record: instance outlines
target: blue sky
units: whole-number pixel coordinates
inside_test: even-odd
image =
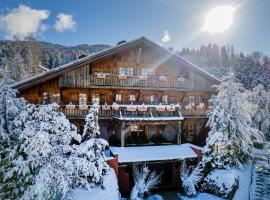
[[[26,6],[29,10],[42,11],[31,19],[40,18],[38,26],[33,29],[38,38],[42,40],[65,45],[75,45],[84,43],[91,44],[108,44],[112,45],[121,40],[130,40],[141,36],[145,36],[154,41],[160,44],[165,31],[169,39],[163,44],[166,46],[171,46],[175,49],[180,49],[183,47],[197,48],[202,44],[215,43],[228,45],[233,44],[238,51],[250,52],[257,50],[261,51],[266,54],[270,55],[270,0],[229,0],[225,1],[209,0],[138,0],[131,1],[127,0],[40,0],[2,0],[0,3],[0,39],[7,39],[15,31],[23,29],[29,25],[34,25],[38,21],[19,22],[25,18],[16,19],[15,25],[11,26],[9,20],[14,18],[6,18],[11,13],[17,13],[21,11],[20,5]],[[212,34],[201,31],[204,21],[205,14],[213,7],[218,5],[237,5],[238,9],[235,11],[233,24],[228,31],[222,33]],[[61,13],[68,17],[72,17],[71,23],[65,23],[64,17],[61,26],[56,28],[55,23]],[[16,25],[16,21],[20,25],[26,23],[22,28],[13,29]]]

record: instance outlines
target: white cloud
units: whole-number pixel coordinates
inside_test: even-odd
[[[166,43],[171,41],[171,37],[169,31],[165,30],[161,39],[161,43]]]
[[[17,36],[19,39],[23,39],[29,36],[36,36],[40,31],[44,31],[46,26],[46,25],[41,22],[49,17],[49,11],[47,10],[36,10],[24,5],[21,5],[17,8],[13,9],[8,13],[6,15],[0,16],[0,30],[1,30],[6,33],[6,38],[11,39]]]
[[[65,14],[63,13],[59,13],[57,16],[57,20],[55,22],[55,27],[56,31],[61,32],[63,32],[67,30],[74,31],[76,31],[77,25],[76,20],[75,22],[72,15]]]

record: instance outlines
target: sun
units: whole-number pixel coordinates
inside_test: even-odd
[[[202,30],[205,31],[212,33],[222,33],[229,29],[233,23],[234,19],[234,17],[235,7],[229,5],[223,6],[217,6],[213,8],[206,14],[205,19],[205,21]]]

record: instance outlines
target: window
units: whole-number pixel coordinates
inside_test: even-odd
[[[184,133],[186,137],[186,139],[190,140],[190,139],[192,140],[195,135],[195,128],[196,124],[194,123],[185,123],[183,129],[184,127],[184,132],[186,133]]]
[[[136,101],[136,98],[134,94],[131,94],[130,97],[130,101]]]
[[[199,105],[201,106],[205,106],[205,97],[204,96],[200,96],[199,101]]]
[[[155,72],[153,68],[142,68],[141,73],[141,75],[146,76],[154,76],[155,74]]]
[[[122,95],[120,94],[116,94],[116,101],[121,101],[122,99]]]
[[[49,104],[50,103],[49,100],[49,94],[47,93],[43,93],[43,104]]]
[[[195,96],[189,96],[189,104],[190,106],[195,107],[196,102],[195,101]]]
[[[96,104],[99,105],[100,103],[100,95],[98,94],[93,94],[92,97],[92,104]]]
[[[164,104],[168,104],[168,95],[163,95],[162,98],[162,103]]]
[[[133,76],[133,67],[119,67],[119,75],[124,75]]]
[[[43,104],[44,104],[58,103],[59,104],[61,100],[60,95],[60,93],[43,93]]]
[[[80,93],[79,96],[79,105],[86,105],[87,103],[87,94],[83,93]]]
[[[153,105],[157,104],[157,97],[155,95],[151,95],[150,100],[151,104]]]

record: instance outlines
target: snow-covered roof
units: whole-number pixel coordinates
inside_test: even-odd
[[[209,79],[216,83],[217,84],[221,82],[221,81],[209,73],[197,66],[183,58],[175,53],[171,52],[152,41],[144,37],[140,37],[140,38],[121,44],[90,55],[74,61],[63,65],[53,69],[46,72],[41,73],[37,75],[21,81],[17,82],[11,86],[17,89],[22,89],[42,82],[46,80],[54,78],[69,71],[69,70],[78,68],[82,65],[87,62],[91,62],[104,57],[110,55],[114,54],[128,48],[136,45],[142,42],[146,43],[153,46],[157,47],[168,53],[169,55],[174,56],[182,61],[191,67],[191,69],[192,69],[208,79]]]
[[[200,147],[187,143],[183,144],[177,145],[168,145],[152,146],[148,146],[126,147],[110,147],[110,151],[111,150],[113,154],[118,154],[119,163],[130,163],[135,162],[154,161],[175,160],[181,160],[189,158],[196,158],[197,154],[191,149],[193,148],[191,147],[200,149]]]

